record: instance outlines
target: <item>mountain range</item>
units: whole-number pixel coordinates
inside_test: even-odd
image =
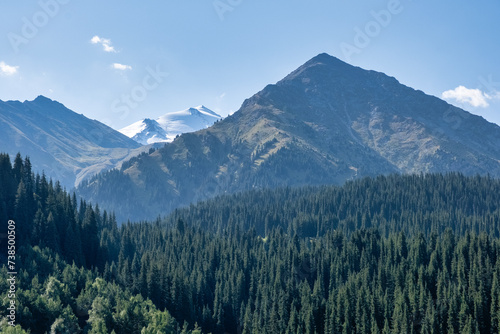
[[[243,103],[238,111],[209,128],[182,135],[161,149],[130,159],[118,169],[100,174],[82,183],[78,189],[80,195],[116,212],[118,219],[149,219],[171,211],[178,207],[220,194],[237,192],[255,188],[331,184],[341,184],[350,179],[392,173],[420,173],[458,171],[467,175],[488,173],[495,177],[500,176],[500,127],[437,98],[401,84],[394,78],[379,72],[366,70],[348,64],[326,54],[319,54],[277,83],[269,85]]]
[[[13,158],[19,151],[23,156],[29,156],[33,164],[33,170],[41,173],[43,171],[47,176],[60,181],[62,185],[71,189],[83,179],[104,170],[119,166],[121,162],[148,149],[113,129],[95,120],[91,120],[80,114],[75,113],[58,102],[49,99],[43,96],[38,96],[34,101],[0,101],[0,151],[8,154]]]
[[[118,131],[130,138],[143,145],[153,144],[159,142],[169,142],[174,141],[175,137],[183,133],[194,132],[209,127],[222,118],[221,116],[202,105],[197,107],[175,112],[168,113],[154,120],[147,118],[132,124]]]
[[[34,101],[0,101],[0,151],[8,154],[13,158],[19,151],[23,156],[29,156],[35,172],[43,172],[69,189],[75,187],[83,180],[100,172],[120,167],[122,163],[139,154],[161,146],[160,143],[172,141],[175,137],[185,132],[191,132],[208,127],[222,117],[203,106],[166,114],[156,120],[146,119],[126,127],[119,132],[96,120],[92,120],[67,108],[58,102],[39,95]]]

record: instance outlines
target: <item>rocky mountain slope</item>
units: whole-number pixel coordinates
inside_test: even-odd
[[[500,127],[434,97],[400,84],[396,79],[381,73],[352,66],[326,54],[319,54],[276,84],[270,85],[244,102],[240,110],[209,128],[181,136],[163,148],[150,154],[144,154],[123,164],[121,169],[102,174],[84,183],[78,190],[81,195],[117,212],[120,219],[136,219],[153,218],[183,205],[224,193],[231,193],[253,188],[329,184],[340,184],[350,179],[381,174],[460,171],[466,174],[490,174],[496,177],[500,176]]]
[[[141,148],[139,144],[115,130],[95,120],[91,120],[70,110],[63,105],[40,95],[35,100],[22,102],[16,101],[0,102],[0,151],[7,153],[13,158],[20,151],[23,156],[28,155],[33,163],[34,171],[45,172],[47,176],[57,179],[66,187],[72,188],[84,178],[119,165],[120,161],[127,160],[149,148]]]

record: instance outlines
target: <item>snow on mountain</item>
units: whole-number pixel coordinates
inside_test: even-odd
[[[202,105],[197,107],[175,112],[168,113],[154,120],[147,118],[132,124],[118,131],[123,134],[144,145],[160,142],[170,142],[174,140],[176,136],[185,133],[192,132],[209,127],[222,117],[211,110]]]
[[[166,132],[157,121],[147,118],[146,119],[136,122],[118,131],[139,143],[145,145],[152,144],[158,142],[163,142],[168,141]]]

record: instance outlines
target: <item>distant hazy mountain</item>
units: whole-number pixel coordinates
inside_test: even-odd
[[[60,181],[67,187],[72,187],[84,178],[110,168],[117,166],[119,162],[138,154],[148,148],[139,149],[140,145],[134,141],[109,127],[95,120],[91,120],[70,110],[63,105],[40,95],[33,101],[0,101],[0,151],[9,153],[13,159],[18,151],[24,156],[29,155],[34,170],[40,172],[44,171],[48,176]]]
[[[354,67],[326,54],[322,54],[315,57],[276,84],[267,86],[263,90],[244,102],[240,110],[209,128],[181,136],[158,151],[135,158],[123,164],[122,169],[102,174],[83,184],[78,190],[81,195],[117,212],[119,218],[152,218],[180,206],[219,194],[266,187],[330,184],[340,184],[349,179],[396,172],[408,173],[460,171],[467,175],[488,173],[496,177],[500,176],[500,127],[434,97],[400,84],[397,80],[382,73]]]
[[[206,128],[213,124],[222,117],[204,106],[200,106],[195,108],[191,108],[181,111],[168,113],[155,120],[152,120],[147,118],[132,124],[118,131],[139,143],[145,145],[160,142],[172,142],[179,134],[193,132]]]

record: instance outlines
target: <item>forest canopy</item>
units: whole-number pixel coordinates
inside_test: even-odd
[[[206,333],[490,333],[500,331],[500,228],[499,223],[500,181],[489,177],[466,177],[460,174],[390,175],[351,181],[340,187],[333,186],[260,190],[219,197],[176,210],[170,215],[152,222],[117,224],[114,215],[65,191],[59,184],[32,172],[30,160],[17,155],[12,164],[9,155],[0,154],[0,217],[2,231],[6,231],[8,219],[16,220],[18,252],[17,328],[9,327],[5,320],[8,298],[6,251],[1,251],[0,288],[1,331],[16,333]]]

